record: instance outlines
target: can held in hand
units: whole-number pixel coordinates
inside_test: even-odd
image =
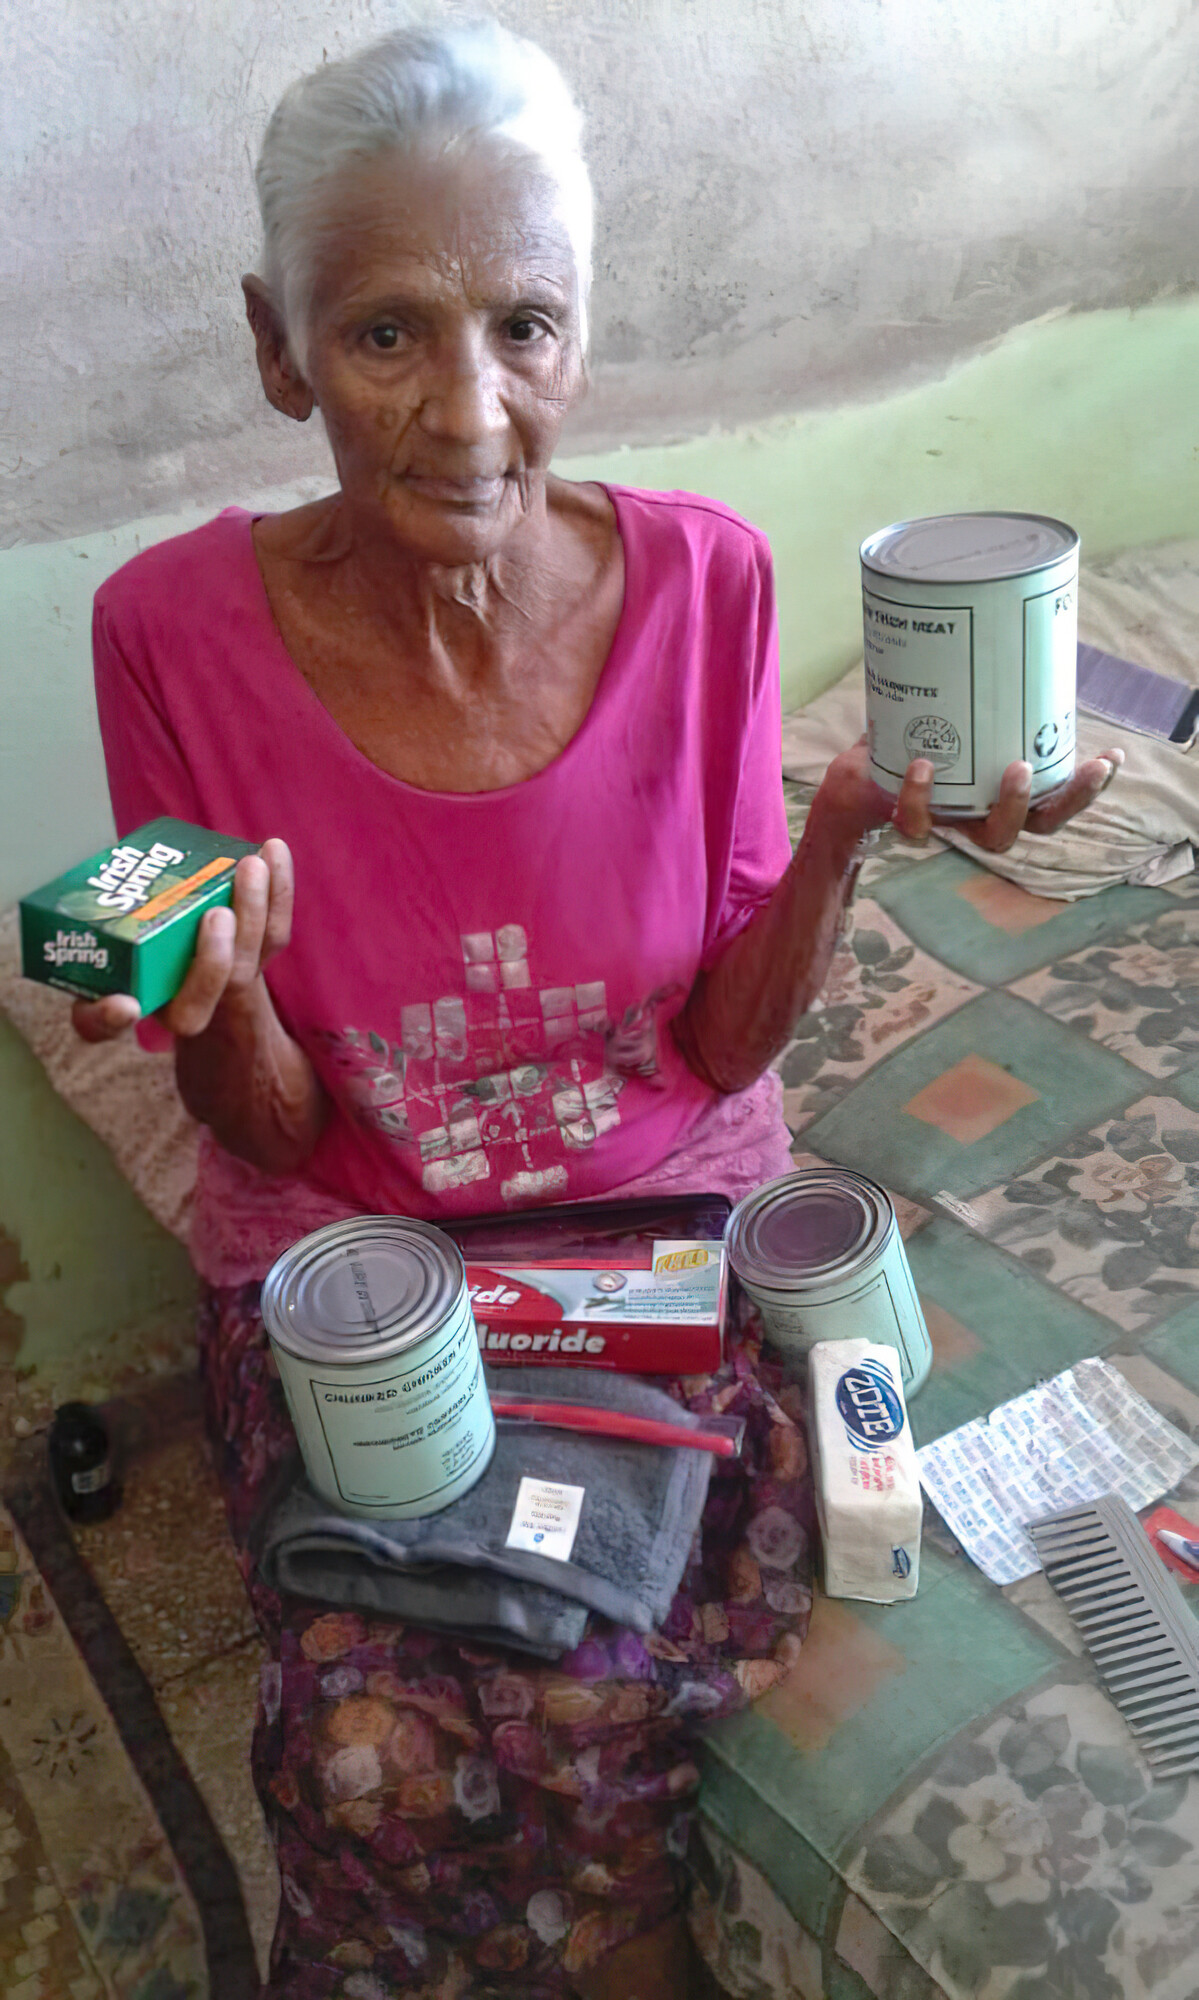
[[[436,1513],[471,1488],[485,1472],[495,1447],[495,1428],[461,1253],[449,1237],[424,1221],[384,1216],[356,1218],[326,1226],[301,1240],[275,1263],[262,1288],[263,1316],[310,1482],[335,1508],[360,1518],[401,1519]]]
[[[1037,802],[1063,785],[1074,771],[1079,539],[1072,527],[1047,517],[1010,513],[963,513],[893,524],[861,545],[867,718],[872,774],[882,789],[897,795],[908,764],[924,757],[934,764],[933,808],[943,819],[984,817],[997,798],[1002,773],[1011,762],[1025,759],[1033,769],[1031,797]]]
[[[931,1345],[891,1200],[879,1185],[849,1170],[831,1166],[795,1171],[772,1180],[742,1199],[731,1216],[725,1239],[730,1262],[742,1286],[760,1312],[766,1334],[785,1355],[802,1359],[815,1342],[860,1339],[888,1345],[898,1350],[904,1391],[911,1396],[923,1385],[932,1364]]]

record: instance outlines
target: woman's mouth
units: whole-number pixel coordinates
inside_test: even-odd
[[[490,475],[454,476],[430,473],[406,472],[400,482],[421,498],[465,510],[486,510],[494,507],[502,496],[506,482],[504,474]]]

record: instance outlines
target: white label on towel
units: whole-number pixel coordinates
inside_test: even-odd
[[[508,1547],[529,1550],[559,1561],[569,1561],[578,1528],[585,1488],[555,1483],[524,1476],[521,1482],[506,1543]]]

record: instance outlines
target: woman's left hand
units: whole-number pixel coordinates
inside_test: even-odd
[[[936,828],[938,817],[931,803],[935,775],[932,763],[922,758],[909,765],[898,798],[880,788],[871,775],[866,736],[831,762],[813,804],[813,812],[852,839],[893,823],[907,839],[923,843]],[[1000,852],[1010,847],[1021,832],[1048,835],[1085,808],[1105,789],[1124,761],[1124,751],[1114,747],[1080,765],[1071,780],[1044,804],[1030,805],[1031,766],[1023,761],[1011,764],[1003,775],[998,798],[984,820],[946,822],[988,851]]]

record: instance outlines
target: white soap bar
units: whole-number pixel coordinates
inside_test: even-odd
[[[861,1339],[814,1343],[808,1356],[811,1435],[815,1469],[817,1507],[824,1547],[824,1577],[826,1594],[883,1603],[913,1597],[917,1592],[922,1511],[922,1497],[913,1439],[904,1402],[899,1357],[895,1348]]]

